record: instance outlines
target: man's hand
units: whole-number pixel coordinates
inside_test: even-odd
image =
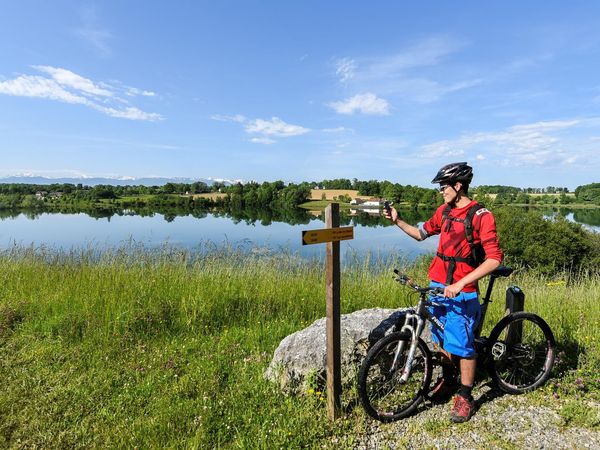
[[[465,284],[461,282],[463,281],[459,281],[455,283],[444,288],[444,297],[451,298],[453,298],[457,296],[462,290],[465,286]]]
[[[384,209],[383,210],[383,215],[386,219],[390,220],[394,223],[396,223],[397,220],[399,216],[398,217],[398,213],[395,208],[391,207],[390,208],[389,212]]]

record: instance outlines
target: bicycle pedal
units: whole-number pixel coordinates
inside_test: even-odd
[[[498,360],[502,358],[505,355],[506,351],[506,345],[500,342],[495,342],[492,347],[491,350],[492,356],[493,354],[494,359]]]

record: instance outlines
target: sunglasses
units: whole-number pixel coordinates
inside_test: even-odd
[[[444,192],[446,188],[450,187],[450,185],[441,185],[439,188],[439,192],[442,193]]]

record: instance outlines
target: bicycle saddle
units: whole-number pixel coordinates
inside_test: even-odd
[[[493,271],[490,275],[493,277],[506,277],[510,275],[510,274],[515,270],[510,267],[506,266],[499,266],[498,268]]]

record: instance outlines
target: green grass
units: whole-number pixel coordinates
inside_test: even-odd
[[[283,338],[325,315],[325,283],[322,262],[303,260],[294,255],[258,256],[224,248],[193,256],[177,249],[165,248],[155,251],[132,248],[101,252],[93,250],[61,253],[53,250],[16,248],[0,254],[0,434],[0,447],[69,448],[93,447],[188,448],[289,448],[327,446],[337,437],[343,442],[365,428],[366,415],[357,407],[333,425],[327,420],[326,403],[321,395],[285,396],[262,377],[274,350]],[[544,316],[552,327],[564,353],[551,383],[530,396],[535,401],[553,402],[564,409],[565,425],[598,426],[570,404],[574,402],[600,400],[599,365],[600,284],[597,276],[583,276],[578,280],[551,280],[528,274],[518,274],[497,284],[496,293],[503,292],[510,282],[520,285],[526,292],[526,309]],[[344,267],[342,290],[342,313],[364,308],[407,306],[415,299],[396,283],[390,277],[391,266],[384,261],[353,262]],[[490,309],[487,325],[501,317],[504,302],[502,293]],[[422,261],[404,269],[425,281],[426,264]]]

